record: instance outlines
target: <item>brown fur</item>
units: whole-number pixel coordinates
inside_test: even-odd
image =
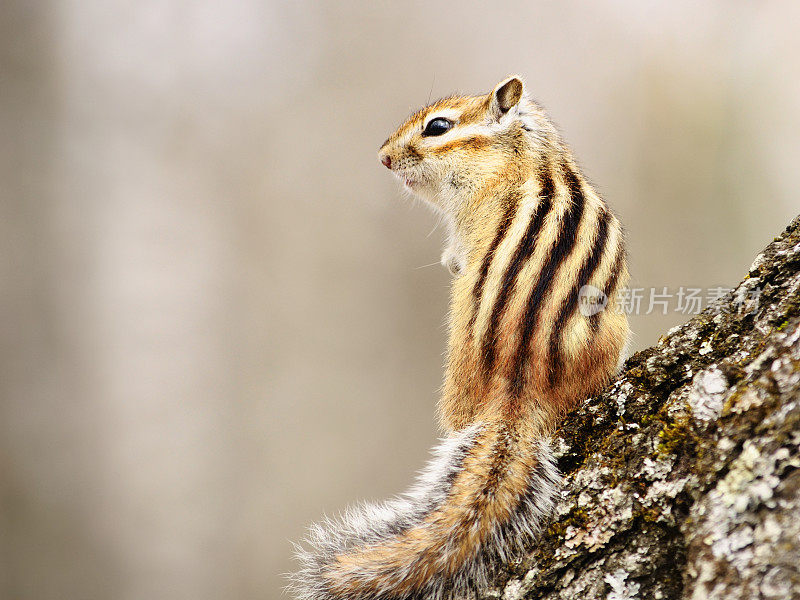
[[[398,156],[409,150],[422,161],[448,160],[460,177],[473,179],[468,188],[473,191],[451,215],[467,252],[467,271],[453,282],[447,368],[439,415],[446,429],[458,430],[481,418],[516,423],[526,419],[526,427],[542,436],[550,432],[562,416],[584,398],[599,391],[609,380],[628,336],[627,319],[610,306],[596,318],[596,332],[589,325],[589,319],[577,311],[569,315],[561,330],[555,331],[556,319],[567,296],[584,282],[600,287],[615,268],[619,287],[628,279],[624,261],[614,263],[622,237],[620,224],[580,174],[568,150],[538,107],[530,103],[524,109],[535,116],[540,140],[530,139],[521,120],[494,136],[479,133],[457,138],[459,128],[491,122],[492,94],[476,97],[448,98],[416,113],[381,148],[382,155]],[[575,200],[568,176],[574,178],[585,203],[573,244],[554,272],[543,275],[551,280],[540,302],[537,324],[526,347],[520,347],[522,326],[532,288],[558,237]],[[525,213],[535,206],[543,187],[542,172],[549,172],[553,182],[552,207],[539,233],[533,250],[520,268],[510,291],[503,292],[505,275],[526,231]],[[416,137],[429,116],[447,109],[457,120],[454,140],[442,135],[441,143]],[[588,282],[577,281],[579,270],[594,245],[600,216],[608,213],[608,235],[597,266]],[[488,272],[481,274],[485,258],[508,211],[508,201],[516,203],[516,217],[507,226],[503,239],[492,249]],[[513,365],[522,360],[524,383],[520,394],[512,393],[509,383],[515,375]],[[411,556],[407,538],[402,538],[392,555],[403,561]],[[489,373],[484,371],[487,356],[483,347],[488,335],[495,354]],[[504,309],[496,317],[496,331],[489,331],[497,300],[505,292]],[[547,367],[557,359],[552,354],[551,337],[555,342],[559,372],[552,378]],[[455,501],[446,508],[456,514],[462,509]],[[480,298],[473,297],[476,287],[481,290]],[[481,471],[476,462],[472,476]],[[445,518],[440,513],[430,518]]]
[[[332,589],[345,598],[363,593],[365,587],[375,593],[396,573],[400,573],[411,564],[419,565],[409,576],[395,582],[393,588],[401,596],[422,588],[433,577],[449,577],[482,546],[491,534],[494,524],[506,520],[510,517],[527,485],[527,475],[534,467],[536,457],[530,442],[532,433],[528,424],[499,421],[489,425],[464,462],[464,468],[452,487],[447,503],[431,514],[416,527],[399,535],[389,543],[337,557],[336,563],[327,574]],[[385,573],[385,577],[368,581],[358,581],[358,573],[367,566],[376,566]],[[476,523],[475,515],[481,515]]]
[[[304,599],[400,599],[426,593],[440,599],[456,580],[462,592],[484,580],[486,565],[478,556],[501,556],[516,544],[503,535],[534,536],[553,501],[556,474],[551,460],[543,455],[539,441],[551,433],[565,413],[583,399],[604,387],[613,373],[628,337],[627,318],[615,309],[617,292],[628,280],[621,225],[581,174],[568,149],[540,107],[524,97],[522,81],[512,76],[484,96],[444,98],[413,114],[381,145],[380,158],[418,195],[444,215],[450,237],[442,262],[456,265],[450,304],[447,366],[439,410],[441,424],[455,437],[475,433],[462,460],[438,503],[383,537],[369,530],[344,550],[319,552],[306,557]],[[592,317],[579,312],[579,290],[587,283],[609,294],[609,307]],[[453,126],[438,135],[424,128],[434,118],[447,119]]]

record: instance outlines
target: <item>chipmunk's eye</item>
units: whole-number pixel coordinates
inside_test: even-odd
[[[422,133],[423,136],[438,136],[443,134],[452,128],[453,124],[450,120],[441,117],[430,120]]]

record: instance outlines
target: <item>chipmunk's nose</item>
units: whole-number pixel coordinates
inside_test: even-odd
[[[380,157],[380,162],[386,167],[390,169],[391,169],[391,163],[392,165],[391,157],[387,154],[382,154]]]

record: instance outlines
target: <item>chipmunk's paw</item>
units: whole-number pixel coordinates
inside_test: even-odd
[[[455,277],[462,275],[466,268],[466,261],[464,256],[455,247],[448,247],[443,251],[440,263]]]

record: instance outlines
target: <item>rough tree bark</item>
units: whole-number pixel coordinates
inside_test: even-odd
[[[566,420],[553,441],[566,482],[552,525],[523,564],[510,565],[487,598],[519,599],[714,599],[735,600],[800,598],[800,216],[756,258],[743,282],[731,293],[683,325],[670,331],[657,345],[631,357],[622,373],[603,395],[589,400]]]

